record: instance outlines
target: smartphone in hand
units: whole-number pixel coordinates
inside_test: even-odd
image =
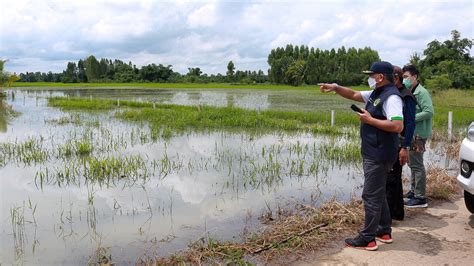
[[[357,106],[354,104],[353,104],[349,107],[354,111],[360,113],[364,113],[362,109],[361,109]]]

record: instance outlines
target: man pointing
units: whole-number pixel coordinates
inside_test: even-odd
[[[386,198],[386,184],[387,176],[398,155],[398,148],[399,142],[398,135],[403,129],[403,103],[398,90],[393,83],[393,66],[388,62],[381,61],[372,64],[369,71],[363,71],[369,75],[368,83],[372,91],[357,91],[335,84],[320,84],[320,91],[325,92],[333,91],[345,98],[365,103],[365,110],[357,114],[361,122],[360,134],[362,139],[361,151],[363,160],[364,182],[362,197],[364,203],[365,219],[364,226],[357,237],[344,240],[347,246],[369,250],[377,250],[378,246],[375,239],[385,243],[391,243],[391,218]]]

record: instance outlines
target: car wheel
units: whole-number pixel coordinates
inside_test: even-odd
[[[464,191],[464,198],[465,204],[468,210],[472,213],[474,213],[474,195],[469,193],[470,192]]]

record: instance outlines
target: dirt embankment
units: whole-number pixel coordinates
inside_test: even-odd
[[[291,264],[298,265],[346,265],[350,264],[363,265],[447,265],[472,265],[474,258],[474,216],[469,213],[465,207],[463,198],[458,198],[452,201],[434,202],[426,209],[419,209],[408,212],[404,221],[393,223],[393,236],[394,242],[390,244],[379,243],[379,251],[367,251],[343,247],[343,239],[330,244],[328,249],[309,254],[296,260]]]

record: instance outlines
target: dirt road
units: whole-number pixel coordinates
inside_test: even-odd
[[[469,213],[465,207],[463,197],[451,202],[435,203],[425,210],[419,209],[409,212],[405,221],[393,223],[393,236],[394,242],[390,244],[379,243],[379,251],[368,251],[349,248],[338,248],[325,254],[311,254],[298,261],[294,265],[343,265],[354,264],[359,265],[363,264],[378,265],[473,265],[474,261],[474,216]],[[344,246],[342,239],[339,246]]]

